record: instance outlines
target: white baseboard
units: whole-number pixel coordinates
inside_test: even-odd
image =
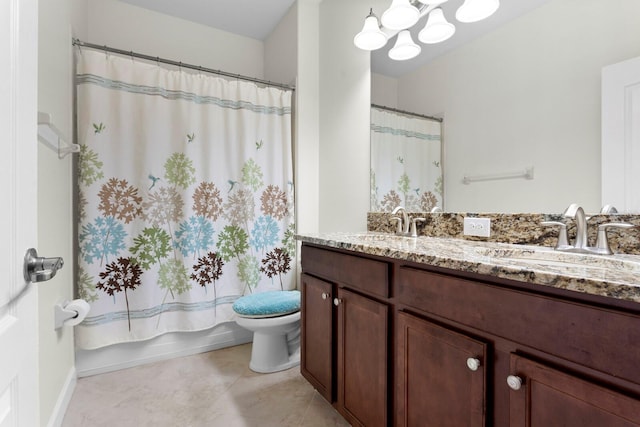
[[[76,369],[78,377],[85,377],[127,368],[153,362],[200,353],[251,342],[253,337],[252,332],[240,327],[234,322],[227,322],[205,331],[191,332],[169,333],[148,341],[118,344],[94,350],[76,350]]]
[[[58,397],[57,401],[46,427],[59,427],[61,426],[67,409],[72,397],[77,381],[77,373],[75,367],[71,367],[67,377]]]

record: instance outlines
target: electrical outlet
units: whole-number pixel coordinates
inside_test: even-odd
[[[484,218],[464,217],[463,230],[464,235],[472,236],[489,237],[491,225],[490,224],[490,218]]]

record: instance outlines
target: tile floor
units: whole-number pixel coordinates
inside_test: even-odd
[[[251,343],[215,351],[150,364],[105,374],[79,379],[63,422],[63,427],[140,427],[145,426],[166,427],[277,427],[300,426],[308,427],[349,426],[346,422],[311,386],[300,374],[299,367],[272,374],[257,374],[249,370]]]

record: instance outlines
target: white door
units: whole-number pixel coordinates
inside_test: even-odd
[[[612,204],[621,212],[640,213],[640,151],[640,57],[604,67],[602,73],[602,205]]]
[[[0,427],[33,427],[39,425],[38,388],[38,367],[37,348],[38,344],[37,291],[35,283],[25,288],[26,283],[23,277],[23,259],[27,249],[36,245],[37,235],[37,187],[37,0],[1,0],[0,5],[0,146],[2,150],[0,154]]]

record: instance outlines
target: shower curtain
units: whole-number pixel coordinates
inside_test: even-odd
[[[441,123],[436,120],[404,114],[372,106],[371,113],[371,211],[391,212],[396,206],[402,205],[410,212],[429,212],[434,206],[442,207],[443,197],[443,180],[441,162]]]
[[[92,349],[123,342],[145,340],[167,332],[202,330],[233,319],[232,303],[242,295],[270,290],[287,290],[295,287],[295,237],[291,135],[291,91],[175,70],[83,48],[77,59],[77,133],[81,149],[78,165],[78,294],[92,305],[88,316],[76,329],[76,342],[80,348]]]

